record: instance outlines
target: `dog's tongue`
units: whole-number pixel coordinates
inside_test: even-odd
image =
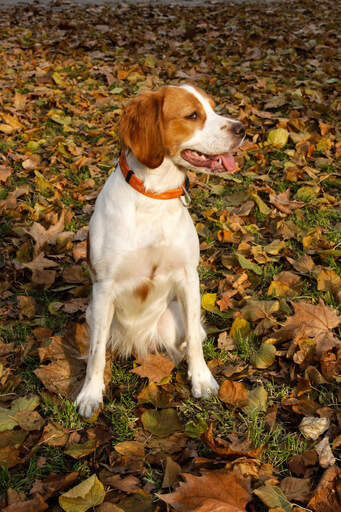
[[[237,169],[237,165],[231,153],[226,153],[221,155],[220,155],[224,167],[228,172],[232,173],[236,171]]]

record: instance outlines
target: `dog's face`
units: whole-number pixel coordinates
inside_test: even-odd
[[[163,87],[155,92],[146,92],[139,95],[129,103],[121,120],[120,135],[123,147],[130,148],[140,162],[150,168],[155,168],[161,165],[164,158],[169,157],[177,166],[211,174],[225,172],[232,172],[237,168],[232,154],[239,146],[245,135],[245,130],[242,123],[216,114],[213,109],[214,104],[204,91],[189,85],[185,85],[180,87],[170,86]]]

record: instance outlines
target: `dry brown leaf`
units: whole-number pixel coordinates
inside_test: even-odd
[[[281,481],[280,486],[281,489],[289,501],[294,501],[294,502],[298,501],[303,504],[306,504],[311,496],[311,483],[309,479],[305,479],[292,477],[286,477]]]
[[[326,468],[327,468],[334,465],[336,460],[332,452],[329,441],[329,436],[325,436],[315,447],[315,449],[319,456],[319,463],[321,467]]]
[[[149,354],[145,359],[141,360],[137,359],[136,362],[142,365],[131,370],[134,374],[135,373],[141,377],[148,378],[150,382],[160,383],[165,378],[169,377],[174,367],[174,363],[166,357],[161,354]]]
[[[331,292],[337,302],[341,302],[341,278],[334,270],[330,269],[322,269],[317,276],[317,285],[318,290],[322,291],[326,291]]]
[[[145,453],[144,447],[143,443],[136,441],[122,441],[124,442],[117,443],[114,447],[114,448],[120,455],[129,456],[140,457],[144,457]]]
[[[250,495],[245,482],[231,472],[221,471],[210,471],[200,477],[185,473],[183,475],[186,481],[181,483],[175,492],[168,494],[156,495],[161,499],[173,507],[180,512],[193,512],[197,511],[204,512],[245,512],[246,506],[250,499]]]
[[[77,480],[79,473],[78,471],[74,471],[74,472],[66,474],[60,475],[56,475],[55,473],[51,473],[48,477],[43,480],[36,480],[33,485],[30,491],[30,494],[40,494],[45,500],[68,487]]]
[[[73,239],[74,233],[72,232],[63,232],[64,227],[65,223],[65,210],[62,210],[60,217],[56,224],[52,225],[47,229],[44,228],[42,224],[36,222],[26,231],[33,238],[35,242],[34,251],[35,256],[39,254],[40,250],[47,244],[55,244],[59,236],[60,235],[67,236]]]
[[[66,429],[61,425],[57,423],[52,422],[44,427],[42,438],[41,437],[40,443],[45,444],[56,447],[61,447],[65,446],[69,438],[70,430]]]
[[[290,189],[285,190],[287,191],[282,192],[277,195],[274,193],[270,193],[269,198],[271,203],[282,212],[287,214],[291,214],[294,209],[301,208],[306,204],[302,201],[290,200]]]
[[[325,305],[321,299],[319,305],[313,305],[302,301],[293,304],[295,314],[287,319],[282,328],[277,331],[273,336],[277,339],[289,339],[294,337],[297,331],[304,332],[306,336],[315,338],[316,344],[316,351],[319,356],[324,351],[329,350],[335,346],[340,345],[340,341],[334,337],[332,330],[340,324],[340,318],[335,311]]]
[[[228,380],[225,380],[221,385],[219,389],[219,398],[224,402],[230,405],[240,407],[247,405],[248,401],[247,391],[245,387],[242,383]]]
[[[0,466],[5,465],[9,468],[11,468],[23,462],[23,461],[20,456],[19,452],[19,448],[11,446],[5,446],[7,447],[0,448]]]
[[[0,165],[0,182],[6,182],[7,178],[12,174],[13,170],[12,168],[4,165]]]
[[[341,469],[335,465],[327,469],[324,473],[314,493],[314,495],[307,505],[313,512],[336,512],[341,510]]]
[[[180,465],[174,461],[169,455],[166,459],[166,465],[162,484],[162,488],[169,488],[174,486],[174,484],[178,482],[180,474],[182,470]]]
[[[129,475],[123,478],[119,475],[113,475],[106,478],[104,483],[116,489],[118,489],[124,492],[130,493],[138,491],[142,487],[139,479],[132,475]]]
[[[279,301],[252,300],[252,299],[247,302],[246,306],[241,310],[243,317],[250,321],[255,321],[264,318],[269,318],[271,315],[279,310]]]
[[[213,424],[211,423],[207,431],[202,435],[202,439],[213,452],[217,454],[226,459],[231,460],[236,459],[240,457],[258,458],[262,452],[263,447],[255,448],[251,448],[248,441],[239,442],[239,439],[234,439],[233,442],[229,442],[223,439],[218,437],[214,439],[213,434]]]
[[[41,496],[38,494],[33,498],[29,500],[25,500],[20,502],[17,502],[2,509],[2,512],[43,512],[49,508]]]
[[[34,298],[30,296],[21,295],[17,297],[18,305],[20,309],[20,313],[19,318],[32,318],[35,316],[36,306],[36,302]]]

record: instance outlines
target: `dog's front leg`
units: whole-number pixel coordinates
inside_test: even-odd
[[[180,302],[185,326],[187,349],[188,375],[192,382],[192,393],[195,398],[206,397],[210,394],[216,394],[218,390],[219,386],[212,375],[204,359],[202,343],[206,336],[200,321],[201,310],[200,289],[199,277],[196,268],[192,267],[185,267],[184,278],[180,279],[177,284],[177,295]]]
[[[113,281],[105,281],[93,283],[90,319],[90,344],[85,381],[76,401],[80,414],[84,417],[91,417],[102,404],[104,385],[104,374],[106,345],[113,314]]]

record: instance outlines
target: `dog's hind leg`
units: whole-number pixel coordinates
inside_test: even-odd
[[[160,338],[162,346],[164,346],[167,353],[172,360],[177,364],[182,360],[186,353],[185,332],[182,316],[178,302],[174,300],[171,301],[158,322],[158,334]]]

